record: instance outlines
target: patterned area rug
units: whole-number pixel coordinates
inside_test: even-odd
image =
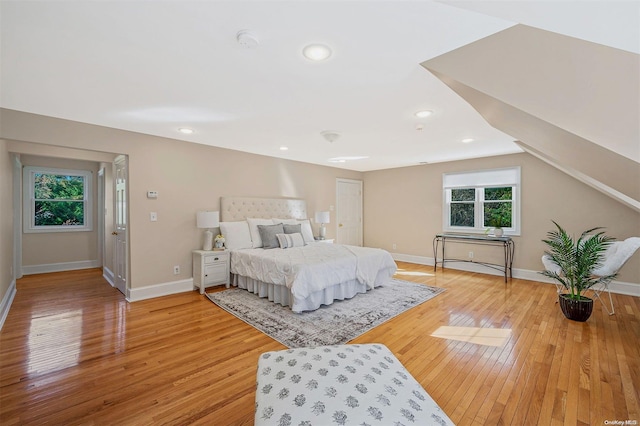
[[[344,344],[375,327],[396,316],[440,294],[444,289],[396,279],[391,279],[389,283],[348,300],[336,301],[331,306],[323,306],[315,311],[296,314],[288,308],[259,297],[245,290],[235,288],[213,293],[206,293],[207,297],[217,305],[286,346],[290,348],[309,347]]]

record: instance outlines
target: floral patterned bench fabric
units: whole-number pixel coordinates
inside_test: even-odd
[[[447,416],[386,346],[379,344],[355,344],[292,349],[265,353],[260,356],[257,373],[255,425],[441,425],[454,425]]]

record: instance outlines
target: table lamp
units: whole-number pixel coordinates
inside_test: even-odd
[[[219,227],[219,211],[202,211],[197,213],[197,228],[205,228],[203,248],[201,249],[208,251],[212,250],[213,246],[213,233],[211,230],[211,228]]]
[[[318,239],[323,241],[326,237],[326,229],[325,224],[330,223],[330,212],[328,211],[323,211],[321,212],[316,212],[315,215],[315,221],[320,224],[319,233],[319,235]]]

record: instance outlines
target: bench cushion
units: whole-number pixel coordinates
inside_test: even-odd
[[[263,353],[258,360],[255,425],[336,425],[367,424],[371,425],[412,424],[453,425],[453,423],[387,347],[381,344],[355,344],[293,349]]]

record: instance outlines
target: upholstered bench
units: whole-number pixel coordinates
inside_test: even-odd
[[[255,425],[454,425],[447,416],[386,346],[379,344],[355,344],[293,349],[268,352],[261,355],[258,362],[257,379]]]

